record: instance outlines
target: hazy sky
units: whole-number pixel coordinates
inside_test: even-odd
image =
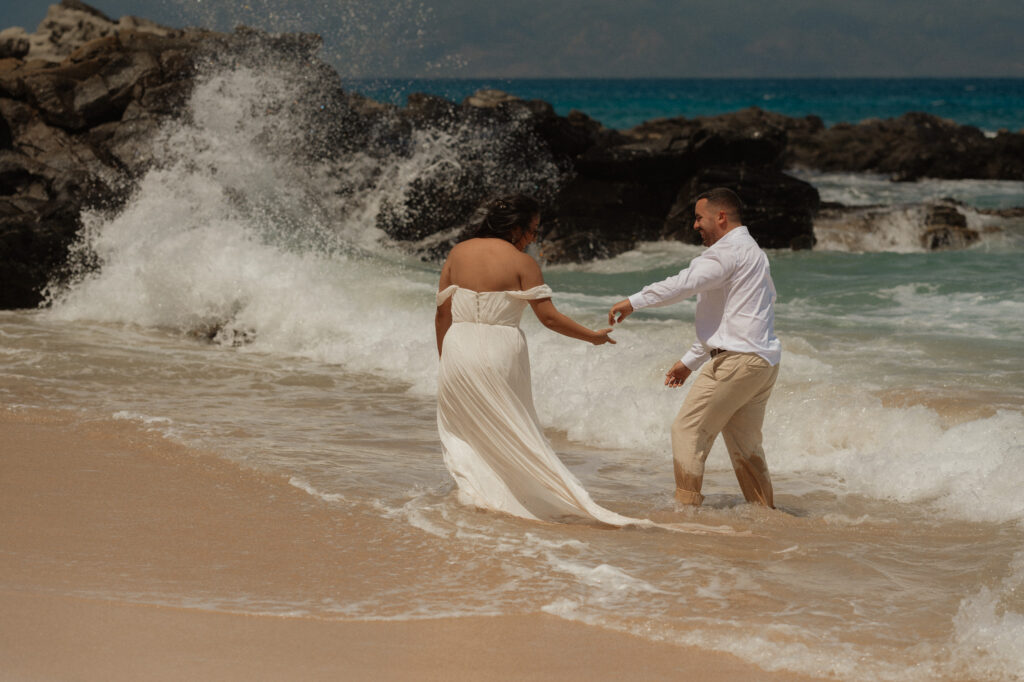
[[[130,13],[173,26],[200,25],[227,30],[239,22],[274,30],[311,30],[324,36],[328,55],[344,75],[504,77],[773,77],[1024,76],[1024,0],[644,0],[135,0],[98,0],[92,4],[114,18]],[[2,0],[0,28],[19,25],[33,31],[51,3],[41,0]]]

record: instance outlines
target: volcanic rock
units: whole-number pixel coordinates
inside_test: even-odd
[[[788,142],[785,157],[786,166],[828,171],[867,172],[885,174],[898,181],[911,181],[926,178],[966,178],[1024,180],[1024,134],[1002,131],[994,136],[987,136],[976,127],[957,124],[926,113],[911,112],[894,119],[864,121],[858,124],[840,123],[826,129],[792,125],[787,127]]]
[[[64,0],[51,8],[35,33],[13,28],[0,32],[0,308],[35,306],[65,261],[85,209],[118,211],[143,173],[160,162],[152,143],[169,121],[190,115],[186,106],[197,78],[215,68],[277,60],[302,73],[292,107],[303,112],[301,126],[289,119],[260,139],[272,153],[342,171],[354,155],[380,167],[367,173],[366,183],[390,182],[383,169],[424,157],[423,148],[438,151],[427,167],[409,170],[400,191],[383,194],[376,224],[386,235],[428,260],[444,257],[483,198],[513,189],[536,195],[545,205],[540,246],[548,262],[575,262],[615,256],[646,240],[670,239],[697,242],[692,226],[694,197],[713,186],[731,187],[745,200],[744,221],[763,248],[807,249],[815,245],[814,222],[821,208],[817,190],[785,172],[789,167],[886,173],[899,180],[932,177],[1024,178],[1024,135],[1004,131],[995,136],[923,114],[826,128],[818,117],[793,118],[753,109],[713,117],[660,119],[624,131],[609,130],[580,111],[560,117],[549,103],[493,90],[479,91],[458,104],[430,94],[413,94],[401,108],[343,91],[337,73],[317,56],[322,40],[314,34],[271,34],[241,26],[229,34],[194,29],[178,30],[130,16],[115,20],[77,0]],[[926,248],[956,248],[978,238],[955,208],[938,206],[926,215],[921,240]]]
[[[148,150],[151,138],[164,121],[182,114],[181,104],[192,87],[197,65],[233,37],[202,31],[179,31],[127,16],[116,22],[77,0],[67,0],[52,6],[35,35],[8,29],[0,40],[0,52],[8,57],[0,60],[0,308],[29,307],[39,303],[47,283],[59,271],[78,232],[83,208],[114,209],[130,194],[133,179],[139,177],[154,160]]]
[[[976,242],[979,238],[979,233],[967,227],[967,219],[954,205],[946,204],[937,204],[928,207],[924,223],[925,228],[921,236],[922,247],[931,250],[958,248],[964,248]]]

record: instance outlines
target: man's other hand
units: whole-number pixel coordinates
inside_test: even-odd
[[[677,361],[667,373],[665,380],[665,385],[672,387],[681,387],[692,372],[682,361]]]

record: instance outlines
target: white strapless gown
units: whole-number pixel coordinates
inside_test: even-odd
[[[542,432],[533,404],[529,356],[525,337],[518,324],[529,301],[553,296],[547,284],[524,291],[478,292],[453,285],[436,294],[438,307],[452,296],[452,324],[444,339],[439,374],[437,419],[444,460],[458,486],[460,502],[536,520],[559,521],[575,517],[617,526],[630,524],[653,525],[650,521],[628,518],[597,505],[566,466],[560,461]]]

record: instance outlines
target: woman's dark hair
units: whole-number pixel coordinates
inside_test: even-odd
[[[540,214],[541,206],[536,200],[526,194],[512,194],[490,199],[478,208],[464,234],[463,239],[488,237],[503,239],[515,245],[525,235],[533,218]]]

